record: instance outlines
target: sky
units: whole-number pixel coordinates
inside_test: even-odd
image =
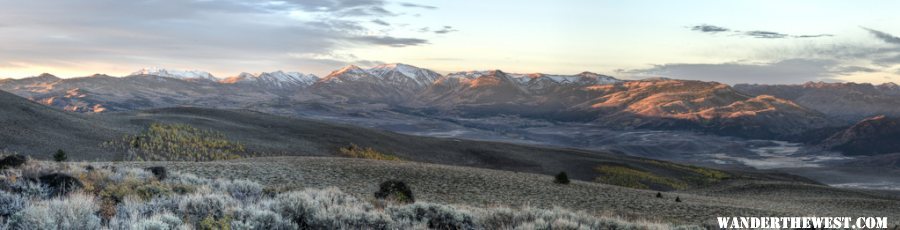
[[[22,78],[47,72],[61,77],[79,77],[99,73],[122,77],[145,67],[208,71],[221,78],[245,72],[295,71],[323,76],[336,69],[351,64],[367,67],[387,63],[405,63],[445,73],[462,71],[500,69],[506,72],[568,74],[590,71],[626,79],[665,77],[730,83],[792,84],[812,81],[883,83],[900,81],[900,6],[900,1],[773,1],[760,0],[748,1],[669,1],[533,0],[527,1],[499,0],[483,1],[461,0],[392,1],[384,0],[167,0],[44,0],[24,1],[0,0],[0,78]]]

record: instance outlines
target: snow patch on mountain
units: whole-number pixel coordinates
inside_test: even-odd
[[[153,68],[144,68],[133,73],[130,75],[148,75],[179,79],[184,80],[201,80],[218,81],[220,80],[209,73],[204,71],[194,70],[183,71],[179,70],[172,70],[155,67]]]
[[[305,74],[297,72],[284,72],[280,70],[273,72],[265,72],[256,74],[246,73],[247,72],[242,73],[237,76],[227,78],[221,81],[221,83],[230,84],[255,84],[261,86],[278,88],[301,87],[310,86],[319,80],[319,77],[312,74]]]
[[[346,81],[351,81],[364,80],[368,81],[394,85],[403,85],[412,86],[418,88],[425,88],[442,76],[440,74],[430,70],[400,63],[379,65],[368,69],[363,69],[354,65],[349,65],[343,68],[333,72],[322,81],[332,83],[338,83]]]

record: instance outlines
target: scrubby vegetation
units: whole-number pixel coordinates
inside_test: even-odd
[[[728,173],[721,171],[713,169],[694,166],[689,165],[685,165],[668,162],[653,160],[648,160],[648,163],[666,167],[681,170],[695,175],[685,176],[685,180],[691,183],[700,185],[704,185],[711,184],[727,179],[731,177]]]
[[[373,194],[377,199],[383,199],[401,203],[411,203],[415,202],[415,198],[411,189],[405,182],[397,180],[387,180],[389,181],[382,182],[379,186],[379,190]]]
[[[0,159],[0,169],[2,169],[18,167],[24,164],[28,161],[28,157],[21,155],[13,153],[9,153],[4,151],[0,151],[0,157],[3,157],[3,159]]]
[[[554,181],[555,183],[560,184],[569,184],[570,182],[570,181],[567,174],[565,172],[561,172],[555,176]]]
[[[398,157],[393,155],[380,152],[370,147],[366,147],[364,148],[360,147],[355,144],[351,144],[350,146],[344,147],[339,149],[339,152],[343,155],[348,157],[357,158],[393,161],[401,161],[402,159]]]
[[[633,222],[558,209],[551,210],[531,208],[514,209],[505,207],[479,208],[429,203],[409,203],[383,202],[352,196],[335,188],[311,189],[267,193],[265,188],[253,181],[239,180],[209,179],[172,171],[162,180],[146,169],[120,168],[109,166],[96,167],[73,163],[60,164],[32,161],[25,165],[0,171],[0,229],[398,229],[671,229],[679,226],[645,222]],[[28,179],[54,173],[71,175],[82,183],[83,187],[70,193],[54,197],[48,194],[46,186]]]
[[[688,187],[687,183],[683,181],[671,178],[661,176],[645,171],[622,166],[608,165],[602,165],[595,168],[596,171],[602,174],[600,177],[596,178],[597,182],[621,186],[642,189],[651,189],[653,186],[657,188],[680,189],[684,189]]]
[[[127,153],[124,160],[148,161],[202,161],[236,159],[242,156],[253,155],[247,151],[243,145],[229,140],[222,133],[210,130],[199,129],[185,124],[169,124],[153,123],[146,130],[137,135],[127,135],[120,140],[102,143],[103,147],[116,149]]]
[[[661,170],[667,170],[666,176],[657,174],[652,171],[623,165],[600,165],[594,169],[601,175],[595,179],[596,182],[641,189],[665,190],[684,189],[691,187],[704,186],[717,183],[730,178],[732,176],[722,171],[706,168],[653,160],[646,160],[646,162],[652,165],[659,166]]]
[[[55,154],[54,152],[53,157],[54,161],[59,162],[63,162],[67,160],[68,158],[66,152],[61,149],[59,149]]]

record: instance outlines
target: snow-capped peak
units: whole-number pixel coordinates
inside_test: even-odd
[[[397,71],[404,75],[409,76],[415,76],[419,71],[423,70],[423,69],[410,65],[399,63],[393,63],[391,64],[385,64],[376,66],[369,69],[368,72],[372,73],[372,74],[390,71]]]
[[[133,73],[130,75],[150,75],[164,77],[186,80],[202,80],[217,81],[219,80],[209,73],[204,71],[194,70],[185,71],[175,70],[171,70],[155,67],[153,68],[144,68]]]
[[[366,72],[383,80],[405,82],[412,82],[419,87],[424,87],[429,85],[441,77],[441,75],[433,71],[426,69],[400,63],[394,63],[390,64],[387,64],[376,66],[366,70]]]
[[[896,91],[900,90],[900,86],[898,86],[898,84],[891,82],[887,82],[876,86],[878,88],[883,90],[887,90]]]
[[[261,86],[282,88],[293,87],[305,87],[313,84],[320,79],[312,74],[305,74],[297,72],[284,72],[279,70],[274,72],[264,72],[256,74],[246,73],[247,72],[242,73],[237,76],[231,77],[221,81],[223,83],[230,84],[243,83],[256,84]]]
[[[383,84],[416,88],[421,89],[426,87],[442,76],[440,74],[430,70],[417,67],[410,65],[398,63],[380,65],[367,69],[363,69],[354,65],[349,65],[333,72],[325,78],[324,82],[338,83],[348,81],[355,81],[362,80],[377,84]]]
[[[594,85],[611,84],[621,82],[621,80],[609,76],[588,72],[583,72],[575,75],[563,75],[551,74],[535,73],[525,74],[511,73],[505,74],[508,76],[514,81],[524,86],[533,85],[539,85],[539,87],[543,87],[547,84],[555,84],[566,85],[570,84],[577,85]],[[489,75],[501,70],[495,70],[493,71],[473,71],[450,74],[449,76],[466,78],[471,79],[486,75]]]
[[[344,67],[329,74],[329,76],[345,74],[368,74],[366,71],[359,67],[355,65],[349,65]]]
[[[499,70],[484,70],[478,71],[472,70],[474,71],[467,71],[461,72],[451,73],[446,76],[449,78],[457,78],[474,79],[483,76],[496,74],[494,73],[498,72],[503,72]]]

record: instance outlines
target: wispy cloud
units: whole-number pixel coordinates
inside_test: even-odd
[[[734,30],[724,27],[706,24],[702,24],[689,27],[692,31],[696,31],[706,33],[714,34],[728,32],[732,35],[739,36],[755,38],[768,39],[798,38],[809,38],[830,37],[834,35],[829,34],[796,35],[770,31],[762,30],[754,30],[748,31]]]
[[[424,39],[412,38],[400,38],[385,36],[362,36],[353,38],[356,40],[361,41],[366,43],[397,47],[414,46],[419,45],[428,44],[428,41]]]
[[[415,8],[432,9],[437,9],[438,7],[426,5],[412,3],[404,2],[399,4],[402,5],[400,6]]]
[[[785,38],[789,36],[788,34],[778,33],[779,32],[763,31],[746,31],[748,32],[743,32],[743,34],[750,37],[759,38],[772,39],[781,38]]]
[[[730,31],[730,29],[718,26],[704,24],[702,25],[691,26],[691,30],[696,31],[708,33],[714,33],[725,32]]]
[[[433,31],[434,33],[439,34],[445,34],[458,31],[451,26],[445,26],[441,28],[441,29]]]
[[[895,36],[891,34],[876,30],[864,27],[860,27],[863,29],[869,32],[877,38],[887,43],[900,45],[900,37]]]
[[[897,68],[900,63],[900,38],[892,34],[869,28],[861,27],[872,35],[873,41],[860,43],[836,41],[822,44],[814,43],[804,43],[800,46],[795,43],[785,43],[783,47],[750,51],[757,58],[754,62],[746,60],[720,63],[675,63],[659,64],[643,69],[619,70],[620,73],[639,77],[657,76],[723,82],[732,84],[739,83],[800,83],[808,81],[838,81],[860,75],[872,76],[882,74],[889,76],[895,76],[900,73]],[[743,36],[764,39],[776,39],[830,37],[830,34],[807,35],[797,35],[768,31],[738,31],[715,26],[711,28],[722,28],[718,32],[727,32],[734,36]],[[700,26],[692,31],[704,32]],[[889,80],[895,78],[883,78]]]
[[[373,23],[384,26],[390,26],[391,24],[387,22],[380,19],[375,19],[371,21]]]
[[[819,59],[790,59],[781,61],[765,63],[741,63],[737,62],[729,63],[701,64],[679,63],[656,65],[648,69],[621,70],[620,73],[640,77],[664,77],[721,82],[730,84],[745,83],[759,83],[782,84],[799,83],[809,81],[818,81],[822,80],[833,81],[833,70],[839,63],[833,60]]]
[[[817,34],[813,35],[797,35],[793,37],[800,38],[811,38],[828,37],[832,37],[835,35],[829,34]]]

